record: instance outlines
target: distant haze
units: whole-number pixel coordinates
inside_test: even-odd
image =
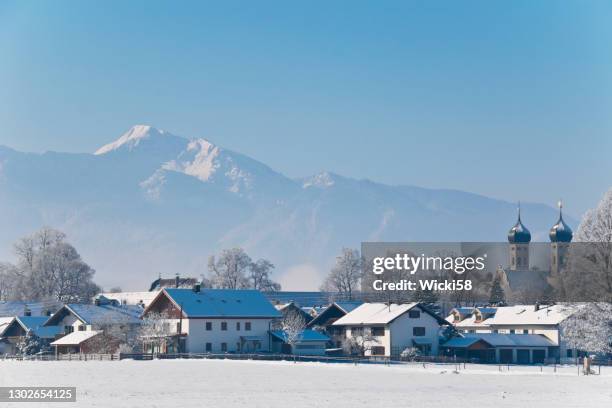
[[[299,179],[289,178],[257,160],[202,139],[188,139],[144,124],[132,128],[113,142],[98,148],[94,154],[48,152],[43,154],[24,153],[0,146],[0,260],[12,260],[11,245],[17,238],[46,225],[62,230],[90,264],[97,270],[96,281],[105,287],[120,286],[124,289],[143,290],[159,275],[199,276],[206,272],[207,257],[225,248],[241,246],[254,258],[267,258],[277,266],[274,276],[286,289],[301,290],[316,289],[343,246],[358,248],[361,241],[504,241],[508,230],[516,221],[516,204],[463,191],[387,185],[324,172]],[[546,241],[549,227],[557,221],[557,209],[538,203],[522,203],[522,218],[536,241]],[[576,220],[567,215],[566,220],[575,228]]]

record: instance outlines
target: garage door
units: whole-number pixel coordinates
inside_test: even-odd
[[[533,363],[536,364],[544,363],[545,357],[545,350],[534,350],[533,353]]]
[[[517,350],[517,363],[520,364],[529,364],[530,362],[530,354],[529,350]]]
[[[500,349],[500,362],[503,363],[512,363],[513,361],[513,350],[511,349]]]

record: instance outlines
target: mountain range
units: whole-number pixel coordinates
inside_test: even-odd
[[[132,128],[115,141],[101,147],[93,154],[47,152],[42,154],[26,153],[0,146],[0,259],[12,261],[11,245],[16,239],[47,225],[64,231],[86,261],[97,270],[96,281],[106,287],[118,285],[125,290],[145,290],[157,276],[199,276],[206,272],[207,258],[225,248],[241,246],[254,258],[267,258],[276,265],[274,276],[286,289],[301,290],[316,289],[343,246],[357,248],[362,241],[504,241],[508,230],[516,222],[516,204],[463,191],[405,186],[394,186],[350,178],[327,172],[300,179],[289,178],[258,161],[205,140],[184,138],[150,126],[140,125]],[[546,240],[548,229],[557,221],[557,210],[545,204],[522,203],[522,218],[536,241]],[[575,228],[576,220],[565,216],[566,221]]]

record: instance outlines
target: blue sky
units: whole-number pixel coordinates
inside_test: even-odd
[[[146,123],[181,135],[207,138],[223,146],[251,156],[292,177],[304,176],[323,170],[387,183],[462,189],[505,199],[554,203],[562,196],[569,212],[575,215],[592,206],[612,183],[612,24],[612,3],[592,1],[481,1],[383,1],[236,2],[80,1],[30,2],[0,1],[0,143],[20,150],[89,152],[114,139],[134,124]]]

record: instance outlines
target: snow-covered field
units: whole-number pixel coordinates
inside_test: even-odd
[[[455,374],[455,366],[430,365],[408,365],[394,366],[277,362],[214,360],[174,360],[140,361],[123,360],[118,362],[82,361],[39,362],[0,361],[0,386],[77,386],[77,403],[14,403],[1,406],[24,408],[30,406],[109,407],[310,407],[467,407],[612,407],[612,367],[603,367],[600,375],[578,376],[576,367],[571,366],[558,369],[556,373],[547,366],[542,373],[539,367],[515,367],[500,372],[498,366],[469,365]]]

